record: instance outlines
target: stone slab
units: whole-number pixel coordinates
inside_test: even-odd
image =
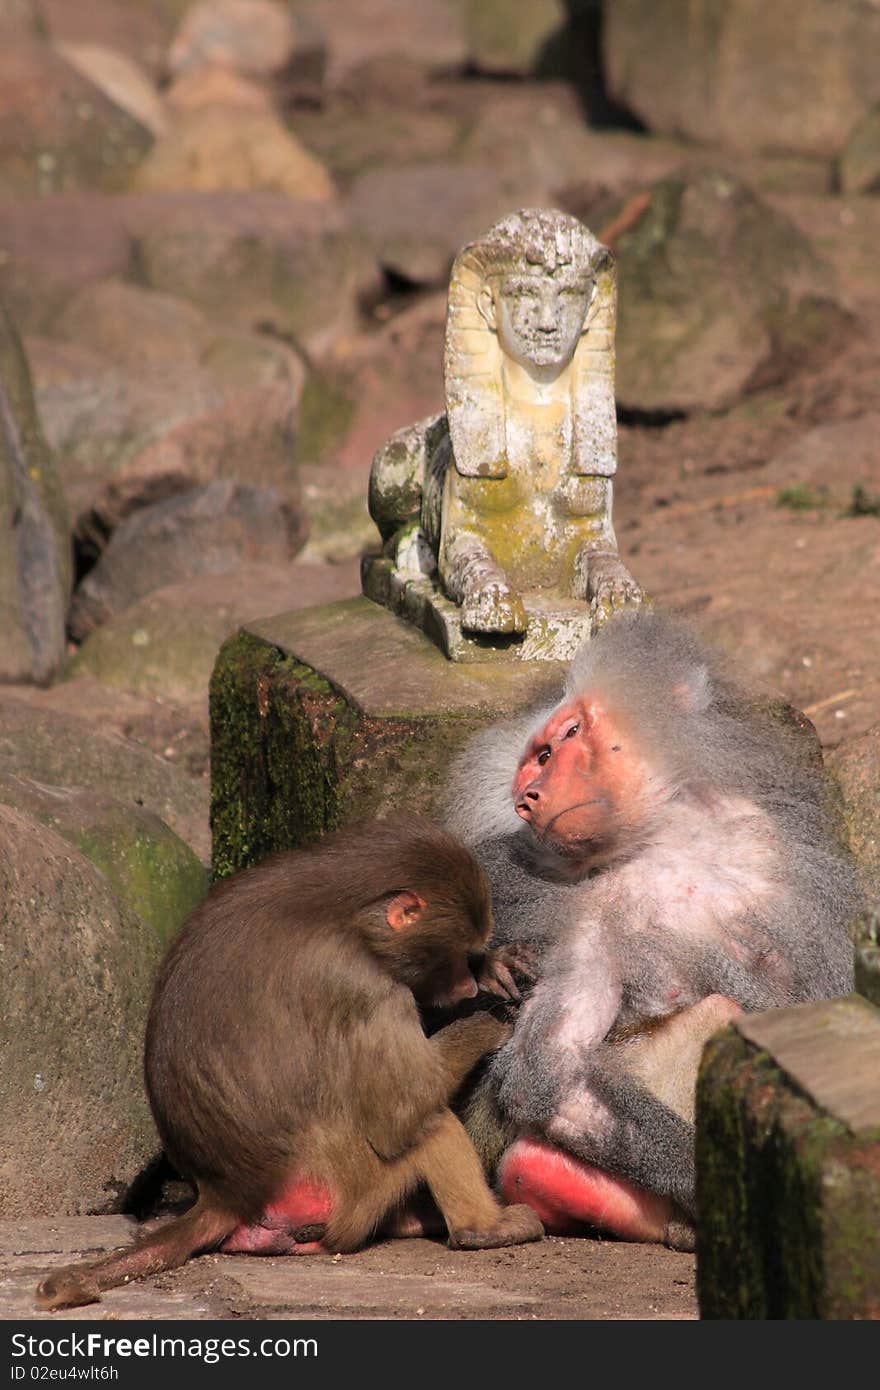
[[[843,1122],[855,1135],[880,1127],[880,1011],[867,1001],[854,995],[850,997],[743,1016],[734,1023],[739,1032],[758,1047],[767,1050],[789,1079],[830,1116]]]
[[[362,597],[249,623],[244,629],[311,667],[343,694],[359,712],[374,718],[403,718],[418,715],[441,714],[445,717],[478,713],[502,713],[559,691],[566,666],[563,662],[519,663],[453,663],[421,632],[376,603]]]

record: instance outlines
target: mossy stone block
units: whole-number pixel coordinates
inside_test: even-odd
[[[274,850],[302,845],[325,831],[358,819],[402,809],[437,815],[441,788],[451,760],[472,731],[530,703],[557,695],[565,668],[556,662],[452,664],[425,635],[363,597],[253,622],[226,641],[219,654],[211,683],[213,873],[219,878],[260,860]]]
[[[846,998],[745,1015],[715,1037],[706,1047],[697,1086],[698,1293],[702,1317],[730,1319],[865,1319],[880,1316],[880,1009],[853,994]]]

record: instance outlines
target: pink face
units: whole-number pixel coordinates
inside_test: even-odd
[[[572,853],[607,840],[620,816],[638,795],[644,773],[641,760],[630,755],[619,727],[597,702],[579,698],[559,707],[526,748],[511,788],[517,814],[531,826],[536,836]]]

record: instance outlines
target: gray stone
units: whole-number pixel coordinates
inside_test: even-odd
[[[128,187],[133,170],[154,143],[151,131],[114,103],[46,44],[23,36],[0,46],[0,87],[5,95],[0,116],[0,194],[42,194],[80,187],[114,191]]]
[[[836,303],[831,268],[785,215],[770,207],[730,174],[704,168],[655,183],[638,217],[615,239],[619,258],[618,401],[624,408],[651,413],[725,408],[747,390],[781,382],[799,366],[837,351],[852,329],[852,318]]]
[[[28,364],[17,333],[5,310],[0,304],[0,681],[49,681],[65,654],[65,619],[72,579],[72,562],[67,506],[36,410]]]
[[[17,775],[47,786],[82,789],[104,796],[111,787],[115,799],[132,807],[142,807],[160,817],[203,861],[210,855],[206,790],[202,784],[133,741],[104,733],[87,720],[0,693],[0,775]]]
[[[185,919],[204,897],[208,887],[205,869],[196,855],[157,815],[132,802],[125,803],[114,797],[76,788],[49,786],[18,775],[0,772],[0,802],[48,826],[103,872],[120,901],[135,912],[142,921],[153,929],[163,945],[168,945]]]
[[[107,1207],[155,1150],[156,1138],[141,1080],[142,1041],[151,982],[161,951],[157,932],[117,899],[107,878],[55,832],[18,811],[0,804],[0,946],[3,958],[4,1002],[0,1017],[0,1214],[4,1216],[76,1214]]]
[[[99,559],[75,592],[69,618],[69,629],[75,640],[82,640],[89,632],[155,589],[203,575],[221,575],[246,563],[285,564],[303,546],[306,535],[305,517],[270,489],[257,489],[226,478],[136,511],[117,528]]]
[[[610,93],[654,130],[747,151],[778,151],[832,157],[839,152],[855,123],[880,97],[880,67],[876,61],[880,36],[880,10],[859,0],[773,0],[707,0],[695,7],[690,0],[616,0],[604,10],[604,49]]]
[[[567,18],[567,9],[562,0],[530,0],[525,6],[518,0],[464,0],[465,28],[471,60],[480,71],[496,74],[525,76],[539,68],[541,59],[550,40],[562,30]]]

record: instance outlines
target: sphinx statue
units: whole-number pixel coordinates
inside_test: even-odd
[[[420,625],[454,660],[519,659],[568,659],[593,628],[617,608],[641,601],[640,589],[619,558],[612,522],[612,479],[617,467],[614,368],[616,276],[612,253],[575,218],[557,210],[524,209],[501,220],[481,239],[465,247],[455,260],[450,281],[445,346],[445,413],[399,431],[375,454],[368,503],[383,540],[382,557],[367,557],[363,569],[364,593]]]

